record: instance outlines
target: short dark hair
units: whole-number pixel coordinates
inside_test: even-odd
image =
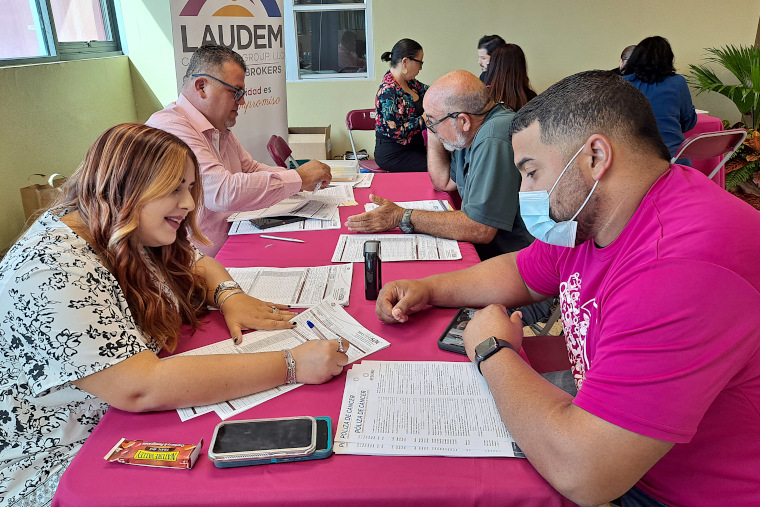
[[[414,58],[423,48],[419,43],[411,39],[405,38],[400,40],[395,44],[390,52],[384,52],[381,56],[381,60],[389,62],[394,67],[405,58]]]
[[[498,35],[486,35],[480,38],[478,42],[478,49],[485,49],[489,56],[497,47],[507,44],[504,39]]]
[[[541,143],[558,146],[564,152],[574,151],[593,134],[603,134],[611,139],[635,145],[640,150],[650,151],[665,160],[670,160],[670,154],[660,135],[651,106],[646,96],[624,78],[610,71],[592,70],[570,76],[558,82],[530,101],[517,113],[512,122],[509,133],[510,138],[537,121],[539,125]]]
[[[647,37],[637,44],[625,66],[625,74],[635,74],[637,79],[649,84],[661,82],[667,77],[675,74],[674,59],[674,55],[671,47],[667,39],[659,36]]]
[[[212,74],[218,72],[224,64],[229,61],[237,64],[245,71],[247,66],[244,59],[237,53],[233,50],[224,46],[212,44],[200,46],[191,56],[186,73],[183,79],[183,84],[187,84],[194,74]]]

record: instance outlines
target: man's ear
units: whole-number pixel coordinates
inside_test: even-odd
[[[193,83],[193,90],[200,95],[201,98],[206,98],[205,85],[206,87],[206,80],[201,77],[195,77]]]
[[[594,134],[587,140],[587,146],[591,148],[592,152],[591,163],[590,169],[592,178],[597,181],[602,179],[611,165],[613,156],[611,142],[607,137],[601,134]]]
[[[473,128],[473,124],[471,120],[470,115],[466,114],[461,114],[457,116],[457,121],[462,121],[461,128],[463,132],[468,132]]]

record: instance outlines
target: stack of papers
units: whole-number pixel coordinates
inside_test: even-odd
[[[228,223],[243,220],[249,220],[274,216],[297,216],[327,220],[331,220],[337,211],[338,205],[356,205],[352,185],[336,185],[314,192],[301,192],[264,209],[234,213],[227,218]]]
[[[353,264],[311,267],[301,267],[279,268],[267,267],[227,268],[228,272],[247,294],[261,300],[278,304],[289,305],[294,308],[307,308],[318,305],[324,300],[331,300],[343,306],[348,306],[352,280]]]
[[[336,432],[334,451],[338,454],[466,456],[471,457],[484,456],[525,457],[501,420],[488,386],[474,364],[467,362],[362,361],[347,372],[345,389]]]
[[[381,242],[381,261],[385,262],[419,260],[454,260],[461,259],[462,255],[456,240],[444,239],[422,234],[383,234],[379,235],[365,234],[344,234],[340,236],[331,262],[364,262],[364,242],[368,240],[377,240]]]
[[[366,329],[337,304],[326,302],[301,313],[291,320],[298,324],[295,328],[286,330],[264,331],[257,331],[243,335],[241,345],[234,345],[230,338],[177,355],[233,354],[278,351],[285,349],[291,349],[309,340],[321,339],[318,335],[308,327],[306,320],[311,321],[327,339],[335,339],[339,336],[350,344],[347,353],[350,363],[388,347],[390,343]],[[180,419],[184,421],[209,412],[216,412],[221,419],[226,419],[303,385],[301,384],[283,385],[264,391],[224,402],[202,406],[177,409]],[[161,360],[172,360],[171,356]]]

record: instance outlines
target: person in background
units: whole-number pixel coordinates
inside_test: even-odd
[[[246,64],[240,55],[227,47],[216,45],[204,45],[193,53],[183,80],[183,87],[177,100],[151,116],[146,124],[174,134],[190,146],[199,162],[204,191],[204,209],[199,214],[200,232],[212,242],[209,246],[192,238],[196,245],[204,254],[214,256],[226,241],[230,225],[226,220],[233,212],[248,211],[268,207],[302,190],[313,190],[319,182],[325,187],[331,180],[330,167],[318,161],[310,161],[293,170],[263,164],[253,159],[229,129],[235,125],[239,106],[245,104],[245,86]]]
[[[669,42],[664,37],[654,36],[643,39],[637,44],[625,67],[625,78],[646,96],[652,107],[660,133],[672,157],[685,138],[684,133],[696,126],[697,116],[686,80],[682,75],[676,74],[673,62],[674,56]],[[677,163],[691,166],[690,159],[679,159]]]
[[[629,45],[622,51],[620,57],[619,66],[615,69],[612,70],[619,75],[625,75],[627,72],[625,68],[630,57],[637,45]]]
[[[478,58],[478,64],[481,69],[481,73],[479,77],[481,81],[485,82],[486,72],[489,66],[490,56],[495,49],[500,46],[505,44],[504,39],[497,35],[485,35],[479,39],[477,48]]]
[[[351,30],[347,30],[342,34],[338,47],[338,62],[339,72],[358,72],[366,69],[366,59],[359,56],[358,43],[355,33]]]
[[[290,350],[274,352],[184,356],[159,359],[158,352],[175,350],[183,323],[196,330],[208,304],[218,307],[236,344],[243,329],[289,329],[293,315],[286,306],[260,301],[245,294],[216,260],[199,252],[187,239],[191,232],[198,242],[205,241],[195,222],[203,191],[197,160],[188,146],[174,135],[140,124],[123,124],[110,128],[96,140],[80,167],[62,187],[62,197],[30,227],[0,262],[0,374],[4,382],[0,396],[0,505],[49,505],[63,472],[110,405],[131,412],[169,410],[224,401],[289,383],[324,383],[341,372],[348,359],[335,341],[309,341]]]
[[[669,154],[658,132],[655,119],[645,96],[611,71],[590,71],[565,78],[529,102],[512,121],[509,135],[522,179],[521,214],[537,240],[527,249],[493,258],[467,269],[416,280],[395,280],[382,287],[375,309],[382,322],[403,323],[428,305],[480,308],[462,334],[467,352],[487,382],[505,426],[536,470],[560,493],[580,505],[600,505],[622,496],[622,506],[676,506],[755,505],[760,493],[760,314],[746,309],[760,307],[760,272],[750,260],[760,257],[760,236],[745,232],[760,230],[760,214],[689,167],[669,164]],[[560,294],[565,339],[579,393],[574,397],[548,383],[518,355],[524,335],[517,311],[509,318],[504,309]]]
[[[425,143],[422,133],[425,128],[423,116],[423,99],[429,86],[420,82],[415,78],[422,69],[424,53],[420,44],[413,40],[404,38],[398,41],[390,52],[386,52],[381,55],[381,61],[390,62],[390,69],[384,76],[375,98],[376,118],[376,142],[374,156],[379,167],[389,172],[423,172],[427,170],[427,157]]]
[[[428,171],[435,188],[446,191],[458,191],[462,200],[461,210],[444,212],[404,209],[381,197],[372,195],[371,200],[380,206],[374,210],[349,217],[345,225],[353,232],[370,233],[385,231],[398,227],[405,233],[414,232],[474,243],[481,260],[529,246],[533,238],[528,232],[519,214],[518,195],[520,176],[514,164],[512,149],[506,135],[514,113],[491,99],[485,85],[471,72],[459,70],[446,74],[434,82],[425,96],[428,136]]]
[[[516,112],[530,100],[536,96],[536,92],[531,88],[528,76],[525,56],[521,48],[515,44],[506,44],[496,48],[491,54],[490,61],[486,74],[485,83],[493,100],[498,103],[502,103],[510,109]]]

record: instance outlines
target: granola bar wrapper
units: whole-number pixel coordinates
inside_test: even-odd
[[[105,461],[136,465],[156,467],[190,469],[198,458],[203,442],[202,438],[197,445],[143,441],[139,440],[129,440],[122,438],[109,452],[104,458]]]

